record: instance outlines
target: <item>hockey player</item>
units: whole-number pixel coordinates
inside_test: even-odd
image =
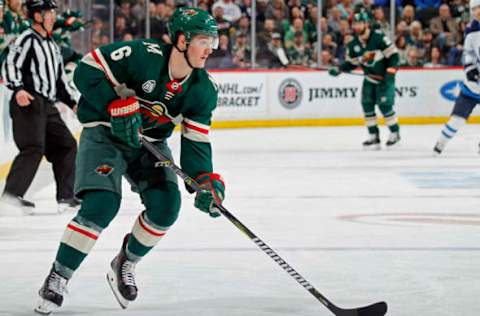
[[[399,127],[396,114],[393,108],[394,104],[395,90],[395,76],[399,58],[397,49],[387,36],[379,30],[371,30],[369,26],[369,18],[367,12],[360,12],[353,15],[353,28],[355,32],[354,38],[348,43],[345,62],[338,67],[331,67],[328,73],[333,76],[337,76],[342,72],[348,72],[360,66],[363,69],[365,76],[363,83],[361,101],[367,127],[369,133],[369,137],[362,145],[368,149],[380,149],[380,142],[379,131],[375,109],[376,104],[379,108],[391,133],[386,143],[386,147],[391,147],[400,141]]]
[[[480,95],[479,74],[480,66],[479,62],[480,58],[480,0],[470,0],[470,9],[472,13],[473,19],[467,27],[464,41],[463,60],[465,76],[464,82],[460,84],[460,94],[455,102],[454,108],[448,121],[443,128],[433,150],[435,154],[441,154],[449,140],[453,138],[457,132],[467,121],[474,108],[480,101]]]
[[[100,234],[117,214],[121,199],[121,177],[125,176],[132,186],[132,190],[139,194],[145,209],[137,218],[130,233],[125,236],[119,254],[111,261],[111,269],[107,275],[108,283],[123,309],[137,297],[134,269],[137,262],[145,256],[167,232],[177,219],[180,207],[180,194],[175,173],[159,163],[139,142],[139,130],[166,155],[171,158],[171,153],[166,140],[172,133],[176,125],[181,124],[181,145],[180,164],[186,173],[197,180],[205,190],[196,194],[194,206],[213,217],[221,215],[213,203],[223,201],[225,185],[221,176],[213,172],[211,146],[209,140],[209,131],[212,113],[217,103],[217,87],[203,67],[208,56],[217,45],[218,41],[216,21],[206,12],[195,8],[183,7],[175,11],[167,25],[173,45],[165,45],[154,39],[148,39],[116,43],[99,48],[86,55],[75,71],[74,81],[82,95],[78,109],[78,117],[84,127],[80,140],[75,187],[76,195],[83,199],[80,211],[67,225],[52,267],[39,292],[40,299],[34,310],[45,315],[61,306],[68,281],[91,250]]]

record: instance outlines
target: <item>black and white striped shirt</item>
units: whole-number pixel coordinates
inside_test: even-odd
[[[30,93],[37,93],[52,101],[59,100],[71,107],[76,103],[73,92],[67,81],[60,49],[51,37],[44,38],[32,28],[28,28],[9,46],[9,51],[5,62],[2,68],[2,75],[8,87],[15,91],[23,89]]]

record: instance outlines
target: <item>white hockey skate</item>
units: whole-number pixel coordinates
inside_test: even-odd
[[[389,136],[389,137],[386,143],[387,148],[392,148],[398,146],[401,138],[399,132],[392,132]]]
[[[437,142],[434,147],[433,150],[434,157],[435,156],[439,156],[443,151],[445,147],[445,145],[440,143],[441,142]]]
[[[365,150],[379,150],[381,149],[381,145],[380,141],[379,134],[369,134],[369,138],[365,141],[364,141],[362,145]]]
[[[118,302],[123,309],[127,308],[130,301],[132,301],[136,299],[138,291],[135,281],[135,262],[129,261],[126,257],[125,250],[129,236],[131,236],[127,234],[124,239],[121,251],[111,262],[111,270],[107,274],[107,280]]]
[[[49,315],[61,306],[63,302],[63,297],[66,292],[66,288],[68,280],[60,275],[54,271],[53,266],[44,283],[39,291],[39,298],[35,306],[34,311],[39,314],[45,315]]]
[[[81,205],[81,201],[76,198],[72,198],[70,199],[62,199],[58,201],[57,211],[60,215],[61,214],[65,212],[76,212],[80,209]]]

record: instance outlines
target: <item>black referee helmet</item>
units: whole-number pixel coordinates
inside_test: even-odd
[[[34,13],[36,12],[40,12],[44,10],[50,10],[55,9],[58,7],[55,1],[53,0],[27,0],[26,4],[29,16],[29,18],[33,18]]]

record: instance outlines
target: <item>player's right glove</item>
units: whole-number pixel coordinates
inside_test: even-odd
[[[109,105],[107,110],[110,115],[111,131],[112,134],[124,142],[129,146],[135,148],[140,148],[141,146],[139,138],[139,133],[142,126],[142,120],[140,112],[140,106],[138,100],[134,97],[130,97],[126,99],[119,99],[112,101]]]
[[[467,73],[466,71],[466,76],[468,81],[478,82],[479,80],[480,75],[478,70],[477,67],[472,67]]]
[[[328,71],[329,75],[334,76],[334,77],[339,76],[341,72],[340,71],[339,67],[334,66],[336,67],[331,67]]]
[[[220,205],[224,199],[225,188],[225,184],[223,178],[219,174],[215,173],[202,173],[195,179],[202,189],[203,191],[197,192],[194,203],[195,207],[204,212],[208,213],[212,217],[216,217],[220,216],[220,212],[216,206],[217,204]]]

